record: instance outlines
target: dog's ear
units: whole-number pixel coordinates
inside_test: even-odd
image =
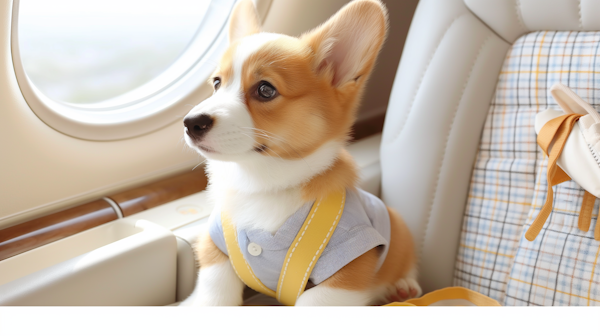
[[[369,74],[373,67],[378,54],[384,42],[387,30],[387,10],[378,0],[357,0],[346,5],[321,26],[305,34],[301,38],[309,44],[315,53],[313,65],[315,71],[327,73],[332,77],[332,85],[338,87],[350,81],[357,81],[362,78],[364,80]]]
[[[232,12],[229,24],[229,42],[230,44],[246,36],[252,35],[260,32],[260,21],[254,5],[251,0],[242,0],[236,4]]]

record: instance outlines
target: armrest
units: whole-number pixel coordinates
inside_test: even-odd
[[[0,262],[0,305],[56,306],[149,305],[165,305],[175,301],[177,249],[175,237],[172,232],[152,222],[125,218],[117,220],[10,258]]]

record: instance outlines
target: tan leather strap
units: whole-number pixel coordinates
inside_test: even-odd
[[[548,156],[547,178],[548,184],[547,198],[538,215],[525,234],[527,240],[532,241],[537,237],[552,210],[553,198],[553,191],[552,187],[560,183],[570,180],[570,178],[561,168],[557,166],[557,161],[561,154],[567,139],[575,123],[582,115],[576,114],[567,114],[548,121],[540,131],[537,137],[538,144]],[[585,225],[584,222],[588,219],[585,213],[581,225]],[[549,150],[551,143],[554,143],[551,149]]]
[[[237,238],[237,231],[230,217],[225,212],[221,213],[221,219],[224,236],[230,261],[238,277],[249,287],[261,293],[275,298],[285,305],[294,305],[297,299],[303,292],[313,269],[332,236],[343,213],[347,191],[335,192],[321,199],[315,201],[306,219],[287,252],[280,275],[276,292],[267,287],[256,277],[241,251]]]
[[[588,231],[591,223],[592,213],[596,198],[596,197],[589,193],[590,192],[585,191],[584,194],[581,208],[578,221],[578,228],[586,233]]]

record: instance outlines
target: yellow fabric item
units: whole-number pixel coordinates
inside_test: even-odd
[[[538,144],[548,156],[547,178],[548,184],[548,188],[546,201],[535,220],[525,234],[527,240],[532,241],[537,237],[552,210],[553,198],[553,191],[552,187],[560,183],[570,180],[570,178],[556,163],[561,154],[568,137],[575,123],[583,115],[575,114],[567,114],[551,120],[546,123],[540,131],[537,137]],[[587,220],[591,221],[591,212],[584,201],[580,215],[580,227],[585,227]],[[550,151],[549,146],[554,143]]]
[[[230,261],[238,277],[249,287],[256,291],[275,298],[275,292],[264,285],[254,274],[251,268],[245,259],[240,249],[237,238],[237,232],[230,217],[225,213],[221,213],[221,219],[224,237]]]
[[[467,305],[484,306],[501,306],[497,301],[482,294],[463,287],[448,287],[427,294],[419,298],[408,300],[404,302],[395,302],[385,305],[388,306],[429,306],[433,305],[446,306]],[[444,304],[444,301],[449,301],[453,304]],[[462,304],[457,304],[457,302],[465,302]]]
[[[286,255],[278,283],[277,290],[277,300],[286,305],[294,305],[298,297],[301,295],[305,288],[310,274],[320,256],[327,245],[341,217],[344,208],[346,193],[344,188],[343,192],[332,193],[323,199],[316,201]]]
[[[345,190],[333,193],[315,202],[295,239],[292,243],[286,255],[278,283],[276,293],[264,285],[255,275],[241,252],[237,238],[237,231],[229,216],[225,213],[221,213],[221,219],[225,241],[230,261],[239,278],[249,287],[261,293],[275,298],[280,302],[286,305],[294,305],[297,299],[301,295],[305,288],[312,270],[328,243],[340,219],[344,209],[346,194]]]

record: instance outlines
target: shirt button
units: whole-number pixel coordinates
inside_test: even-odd
[[[261,254],[262,250],[261,246],[255,243],[252,242],[248,244],[248,251],[250,255],[254,256],[258,256]]]

